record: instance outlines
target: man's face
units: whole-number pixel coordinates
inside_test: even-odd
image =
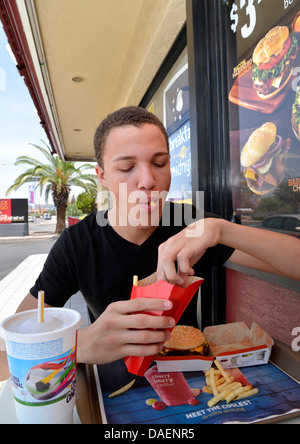
[[[100,181],[112,194],[115,199],[113,204],[117,223],[121,221],[133,226],[147,226],[154,225],[152,221],[160,219],[162,210],[161,199],[157,199],[160,193],[165,192],[165,198],[169,189],[171,180],[169,153],[165,138],[159,128],[152,124],[144,124],[140,127],[130,126],[124,126],[112,129],[106,140],[103,157],[104,170],[99,165],[95,168]]]

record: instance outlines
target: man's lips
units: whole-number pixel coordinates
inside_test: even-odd
[[[159,204],[159,200],[157,199],[153,199],[149,198],[148,200],[144,200],[139,203],[140,206],[148,210],[149,211],[151,211],[157,208],[158,208]]]

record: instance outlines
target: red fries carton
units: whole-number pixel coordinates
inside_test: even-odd
[[[273,344],[273,339],[257,324],[253,322],[250,330],[244,322],[237,322],[229,324],[219,325],[205,328],[204,333],[209,344],[211,351],[225,369],[258,365],[263,364],[267,364],[270,356]]]
[[[186,286],[183,288],[162,280],[157,281],[156,273],[138,282],[138,286],[133,286],[131,295],[131,299],[142,298],[156,298],[169,300],[173,303],[173,307],[170,311],[150,312],[146,313],[155,316],[162,316],[160,315],[174,317],[176,325],[195,294],[203,282],[203,279],[198,277],[190,277],[187,282]],[[139,376],[143,376],[153,361],[156,357],[156,355],[148,357],[128,357],[124,359],[126,365],[129,372]]]

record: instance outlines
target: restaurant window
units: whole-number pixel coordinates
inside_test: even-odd
[[[188,77],[188,73],[187,48],[185,48],[175,62],[162,81],[159,87],[146,105],[146,108],[162,120],[169,136],[171,176],[172,176],[171,186],[168,197],[169,200],[192,203],[191,153],[190,132],[189,88]]]

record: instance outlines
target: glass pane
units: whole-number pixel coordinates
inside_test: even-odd
[[[243,224],[265,226],[264,220],[274,214],[300,214],[300,0],[231,0],[223,3],[223,8],[226,18],[227,69],[228,81],[228,100],[230,139],[231,172],[233,199],[233,210]],[[279,220],[273,220],[272,224],[280,224]]]

